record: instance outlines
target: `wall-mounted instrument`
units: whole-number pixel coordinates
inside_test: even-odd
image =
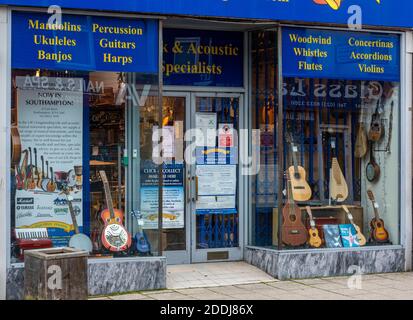
[[[303,167],[298,165],[297,155],[298,153],[298,147],[294,143],[291,134],[287,136],[287,140],[291,146],[292,155],[292,159],[293,165],[289,167],[288,171],[292,189],[292,194],[294,201],[301,202],[310,200],[312,196],[312,192],[310,187],[306,179],[306,172]]]
[[[330,199],[337,202],[343,202],[347,199],[349,194],[348,187],[346,180],[340,166],[338,159],[334,154],[336,149],[336,140],[331,138],[331,147],[333,156],[332,158],[332,162],[330,170],[330,182],[329,186],[330,192]]]
[[[307,241],[307,236],[308,232],[302,220],[302,214],[300,209],[294,201],[293,196],[291,181],[287,174],[287,202],[282,211],[283,216],[282,235],[282,242],[289,246],[297,246],[304,245]]]
[[[385,227],[384,221],[380,218],[379,211],[378,212],[379,206],[377,202],[376,203],[375,197],[372,191],[368,189],[367,193],[369,198],[372,203],[374,211],[375,217],[371,220],[370,224],[371,228],[371,237],[375,242],[384,243],[388,242],[389,238],[389,234]]]
[[[359,125],[359,126],[356,139],[355,148],[355,157],[358,158],[362,158],[367,154],[368,150],[368,139],[365,126],[364,119],[364,105],[362,105],[361,110]]]
[[[367,242],[366,238],[365,237],[361,231],[360,227],[354,223],[354,219],[353,216],[347,206],[343,205],[342,207],[344,211],[345,211],[350,222],[353,226],[357,234],[357,239],[360,246],[365,246]]]
[[[131,244],[131,236],[123,225],[123,220],[124,216],[122,211],[118,209],[114,209],[109,183],[106,175],[105,171],[99,171],[103,183],[105,196],[107,209],[106,209],[101,212],[101,218],[105,224],[102,232],[101,239],[103,246],[108,250],[114,252],[119,252],[124,251],[130,248]]]
[[[381,171],[380,167],[377,163],[374,156],[374,143],[370,141],[370,158],[369,162],[366,167],[366,176],[368,181],[372,183],[377,181],[379,179]]]
[[[22,151],[22,147],[21,140],[19,132],[17,125],[15,125],[11,127],[11,162],[12,166],[20,164],[21,157]]]
[[[381,99],[380,98],[377,102],[377,106],[375,112],[373,113],[369,131],[368,136],[369,141],[377,142],[381,140],[381,139],[384,135],[384,128],[381,119],[381,117],[384,111],[383,110]]]
[[[311,208],[308,206],[306,206],[306,210],[310,220],[310,228],[308,232],[309,232],[309,238],[308,242],[310,246],[314,248],[318,248],[321,247],[322,243],[323,243],[318,230],[316,227],[315,221],[314,221]]]
[[[69,241],[69,247],[75,248],[76,249],[83,250],[88,252],[92,252],[93,247],[92,243],[90,239],[86,234],[80,233],[78,225],[76,218],[75,211],[73,207],[72,200],[73,202],[73,196],[71,195],[68,187],[63,188],[63,192],[66,196],[70,214],[72,221],[75,233],[76,234],[72,235]]]

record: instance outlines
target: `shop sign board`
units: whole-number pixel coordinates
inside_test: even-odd
[[[14,200],[15,212],[15,228],[47,228],[49,236],[56,246],[67,246],[70,235],[74,233],[74,228],[70,213],[66,196],[62,192],[63,188],[67,187],[71,190],[74,211],[80,232],[84,231],[83,218],[83,190],[82,185],[83,165],[83,105],[82,78],[59,78],[51,77],[47,78],[47,85],[35,77],[16,77],[18,109],[18,124],[24,159],[22,163],[21,170],[33,165],[32,173],[37,183],[31,186],[19,185],[17,177],[13,181],[16,186],[16,192]]]
[[[243,87],[243,33],[239,32],[231,32],[200,30],[178,29],[163,29],[163,77],[165,85],[172,85],[226,87]]]
[[[350,32],[303,28],[283,28],[283,77],[319,78],[351,80],[365,80],[400,81],[400,39],[398,35],[358,32]]]
[[[357,9],[361,10],[364,25],[392,27],[413,27],[411,16],[413,9],[413,2],[409,0],[337,0],[333,1],[321,0],[280,0],[276,1],[262,0],[196,0],[141,0],[137,1],[91,0],[0,0],[0,4],[23,6],[35,6],[48,7],[52,5],[57,5],[63,8],[108,11],[138,13],[182,15],[250,19],[266,19],[288,21],[298,21],[318,23],[330,23],[347,25],[349,19]]]
[[[185,218],[184,214],[185,210],[184,175],[184,169],[183,164],[164,164],[162,169],[163,173],[163,185],[162,189],[163,195],[163,229],[179,229],[184,228],[185,222]],[[158,229],[158,215],[159,207],[158,202],[159,188],[158,183],[159,171],[159,167],[154,164],[150,161],[144,161],[141,170],[140,207],[144,222],[143,229]]]
[[[12,68],[31,69],[35,68],[57,70],[111,71],[124,72],[158,73],[158,24],[156,20],[111,18],[98,16],[75,15],[63,14],[61,24],[49,24],[50,15],[42,13],[24,12],[13,12],[12,19]]]

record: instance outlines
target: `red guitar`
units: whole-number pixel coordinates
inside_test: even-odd
[[[104,223],[103,233],[102,231],[101,239],[103,246],[108,250],[114,252],[119,252],[127,250],[131,245],[131,236],[123,225],[124,216],[122,210],[114,209],[109,184],[105,171],[99,171],[103,183],[107,208],[101,212],[101,218]]]

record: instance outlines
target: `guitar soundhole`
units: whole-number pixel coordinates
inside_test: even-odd
[[[290,215],[289,217],[291,222],[295,222],[297,219],[298,218],[294,215]]]
[[[377,227],[380,228],[382,227],[381,223],[377,223]]]
[[[301,177],[300,173],[295,173],[294,176],[296,180],[297,178],[297,180],[301,178]]]
[[[110,218],[108,218],[105,220],[109,223],[110,222]]]
[[[116,220],[119,224],[120,222],[120,218],[118,217],[117,216]]]

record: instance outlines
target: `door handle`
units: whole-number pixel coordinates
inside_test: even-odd
[[[195,176],[195,201],[198,201],[198,176]]]
[[[191,191],[190,187],[191,183],[189,182],[191,182],[191,178],[188,173],[188,176],[186,184],[186,198],[188,203],[192,202],[191,201],[191,194],[190,189]]]

